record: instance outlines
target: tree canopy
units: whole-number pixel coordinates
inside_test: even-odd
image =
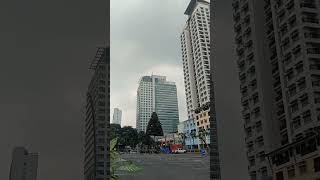
[[[156,112],[153,112],[147,126],[146,134],[152,136],[163,136],[163,132],[161,124],[159,120]]]

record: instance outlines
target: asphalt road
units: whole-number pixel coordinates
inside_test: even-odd
[[[127,160],[131,160],[135,162],[143,168],[143,170],[139,172],[131,174],[123,172],[124,173],[119,174],[121,180],[209,180],[209,168],[210,164],[209,160],[209,156],[203,157],[199,154],[190,154],[185,154],[123,154],[122,157]]]

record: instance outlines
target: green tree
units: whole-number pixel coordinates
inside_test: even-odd
[[[185,149],[185,139],[187,138],[186,133],[178,133],[179,136],[182,142],[182,145]]]
[[[163,136],[163,132],[161,124],[159,120],[156,112],[153,112],[147,126],[146,134],[152,136]]]
[[[143,131],[140,131],[138,134],[138,141],[141,146],[148,146],[148,148],[152,145],[154,141],[153,140],[152,138]]]
[[[197,136],[196,131],[195,130],[191,130],[190,135],[192,139],[193,142],[192,147],[193,150],[194,140]]]
[[[163,136],[163,130],[161,124],[159,120],[156,112],[153,112],[147,126],[146,134],[149,136],[153,136],[154,138],[154,143],[155,141],[155,136]]]
[[[199,141],[200,139],[203,145],[204,144],[206,148],[210,148],[209,147],[206,142],[207,135],[208,137],[210,134],[209,130],[203,129],[199,129],[198,134]]]
[[[124,126],[126,127],[121,128],[119,135],[119,143],[124,146],[129,146],[133,148],[137,147],[136,146],[139,142],[138,134],[137,130],[129,126]]]
[[[110,139],[113,139],[120,136],[121,128],[122,127],[118,124],[110,124]]]

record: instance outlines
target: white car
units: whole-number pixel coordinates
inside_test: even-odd
[[[183,153],[186,153],[187,151],[183,149],[180,148],[176,150],[173,152],[177,154]]]

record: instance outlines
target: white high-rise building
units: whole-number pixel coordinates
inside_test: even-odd
[[[11,167],[10,170],[10,175],[9,180],[35,180],[37,179],[38,159],[38,154],[36,153],[29,153],[25,148],[21,147],[18,147],[13,150]]]
[[[113,118],[113,122],[114,124],[118,124],[121,125],[122,113],[122,111],[118,108],[114,108]]]
[[[210,19],[209,2],[204,0],[192,0],[184,13],[189,16],[181,36],[181,42],[183,65],[186,96],[186,101],[188,114],[188,118],[195,118],[195,109],[196,109],[210,102]]]
[[[151,75],[153,76],[144,76],[140,79],[138,88],[137,93],[137,98],[136,127],[138,131],[146,131],[146,129],[152,113],[155,112],[157,113],[159,120],[162,125],[162,127],[164,134],[172,133],[177,131],[177,126],[179,122],[178,102],[177,97],[177,92],[175,83],[167,81],[165,76]]]
[[[234,0],[233,4],[234,16],[235,40],[237,47],[236,51],[238,56],[237,61],[239,72],[243,122],[246,135],[247,155],[249,165],[248,170],[252,180],[258,180],[272,177],[276,180],[297,179],[320,179],[319,131],[320,121],[320,6],[320,0],[265,0],[258,3],[254,0]]]
[[[199,141],[198,148],[203,148],[207,145],[211,146],[210,164],[212,171],[210,172],[211,178],[216,180],[220,179],[220,165],[218,148],[216,120],[214,116],[214,109],[209,108],[214,106],[213,97],[210,97],[211,90],[210,55],[212,51],[210,48],[210,0],[191,0],[185,12],[188,17],[185,27],[181,35],[181,44],[183,65],[186,100],[188,115],[188,119],[194,122],[196,126],[196,132],[198,136],[201,131],[211,132],[204,139],[205,142]]]

